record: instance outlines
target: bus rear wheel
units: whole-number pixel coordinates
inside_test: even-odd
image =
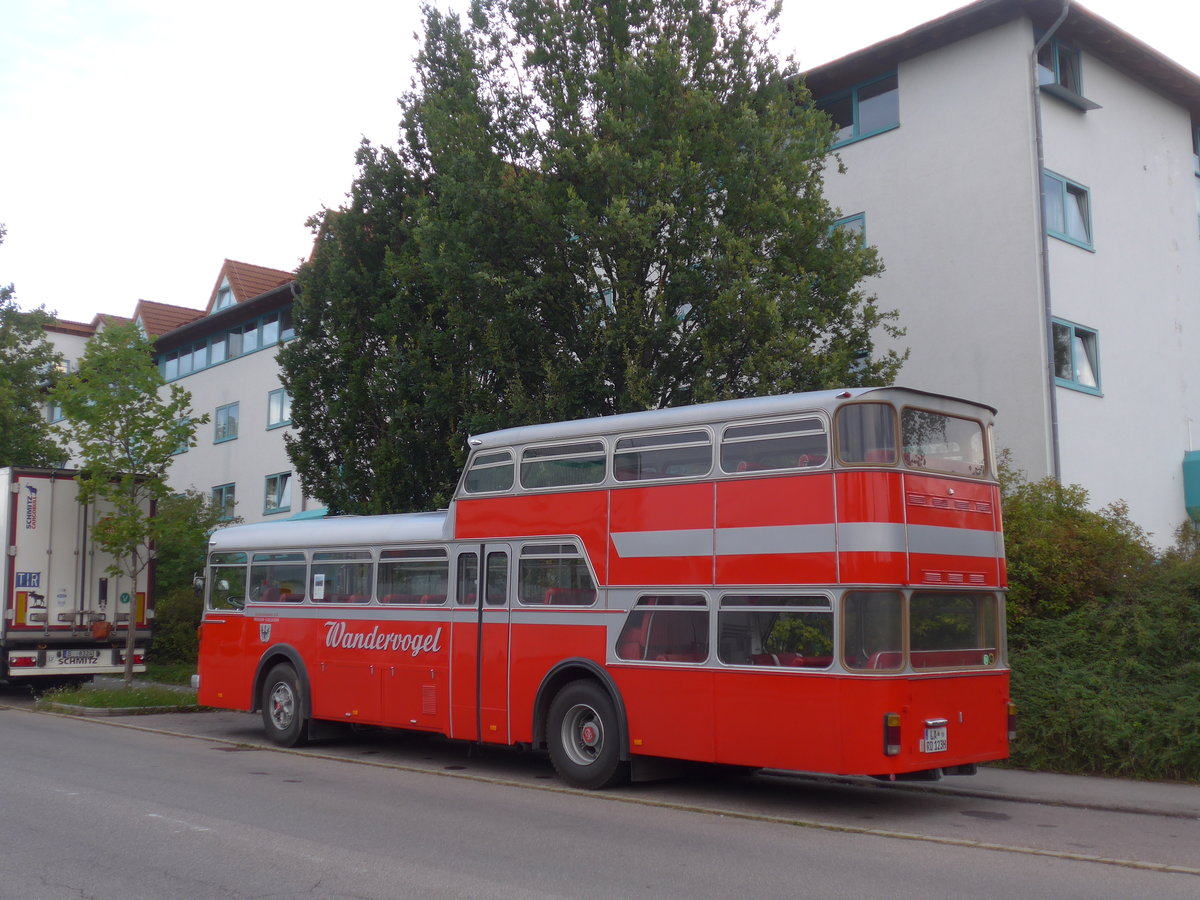
[[[588,789],[599,789],[613,786],[628,779],[629,763],[621,761],[616,710],[608,693],[593,681],[576,681],[563,688],[555,697],[549,709],[547,735],[551,761],[560,778],[572,786]]]
[[[262,693],[262,716],[265,730],[271,741],[279,745],[289,747],[300,746],[307,742],[307,719],[303,716],[304,698],[297,674],[292,666],[280,663],[271,669],[264,683]]]

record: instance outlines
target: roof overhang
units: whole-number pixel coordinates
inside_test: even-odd
[[[1038,31],[1046,29],[1062,14],[1064,0],[980,0],[895,36],[803,73],[806,84],[816,98],[895,68],[903,62],[1022,17],[1028,19]],[[1071,2],[1068,16],[1055,34],[1184,107],[1200,119],[1200,77],[1121,29],[1075,2]]]

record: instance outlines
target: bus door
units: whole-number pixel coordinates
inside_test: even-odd
[[[510,728],[508,712],[509,678],[509,602],[511,593],[510,548],[508,544],[479,544],[460,547],[455,560],[455,604],[451,614],[451,737],[501,743],[510,742]],[[482,585],[480,577],[480,558],[483,562]]]
[[[257,656],[246,648],[259,646],[261,634],[250,634],[254,622],[249,622],[244,610],[248,595],[246,570],[247,554],[243,552],[211,553],[206,589],[206,608],[202,617],[198,666],[200,675],[198,699],[203,704],[226,708],[250,710],[252,706],[253,669]]]

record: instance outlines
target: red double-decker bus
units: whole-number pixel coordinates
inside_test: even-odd
[[[873,388],[774,396],[508,429],[471,438],[469,459],[449,509],[437,512],[253,524],[218,531],[211,539],[199,666],[199,702],[208,706],[261,712],[266,731],[280,745],[302,744],[324,722],[362,723],[439,733],[457,739],[547,749],[558,775],[572,785],[596,789],[620,782],[640,761],[668,759],[826,773],[925,778],[973,772],[976,763],[1005,758],[1013,722],[1005,644],[1003,537],[991,434],[994,410],[977,403],[901,388]]]

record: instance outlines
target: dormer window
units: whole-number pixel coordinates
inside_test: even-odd
[[[233,306],[235,301],[228,281],[227,280],[222,282],[222,284],[217,292],[213,308],[214,312]]]

